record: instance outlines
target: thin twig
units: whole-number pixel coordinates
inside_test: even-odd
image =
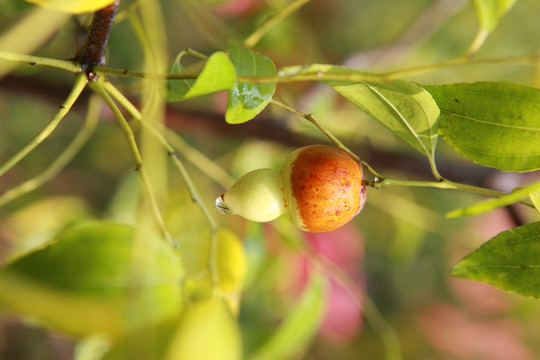
[[[79,65],[73,61],[67,60],[62,60],[42,57],[30,55],[8,52],[4,51],[0,51],[0,59],[18,62],[26,63],[32,66],[37,65],[42,66],[46,66],[65,70],[74,73],[82,71]]]
[[[233,184],[235,180],[221,167],[199,150],[191,146],[185,141],[175,132],[169,129],[165,129],[165,136],[169,143],[187,159],[192,164],[198,168],[213,180],[224,188],[230,188]]]
[[[92,96],[90,99],[87,115],[83,126],[77,135],[73,140],[47,169],[34,178],[30,179],[7,191],[0,196],[0,207],[12,200],[36,189],[56,176],[61,170],[65,168],[88,140],[96,128],[99,118],[99,97]]]
[[[339,73],[327,73],[319,71],[310,73],[290,74],[281,74],[278,70],[278,74],[274,76],[258,76],[238,75],[236,79],[240,82],[261,83],[285,83],[307,81],[337,81],[350,82],[373,81],[385,82],[400,78],[437,70],[448,67],[453,67],[471,64],[490,63],[540,62],[540,53],[535,53],[530,55],[499,58],[474,58],[463,56],[435,63],[398,70],[379,72],[361,72],[351,69],[350,73],[345,72]],[[156,80],[179,79],[196,79],[199,74],[195,73],[178,74],[152,73],[132,71],[128,69],[118,69],[102,67],[97,67],[93,70],[98,74],[115,76]]]
[[[211,231],[209,255],[209,270],[214,290],[217,291],[219,283],[219,274],[217,264],[217,232],[219,225],[205,205],[197,189],[179,157],[177,152],[169,143],[159,130],[154,126],[143,119],[142,115],[136,107],[111,83],[106,82],[103,86],[106,92],[115,98],[131,115],[136,120],[160,142],[168,152],[181,175],[192,200],[199,208],[207,220]]]
[[[375,305],[367,293],[359,287],[356,281],[345,271],[326,257],[320,255],[311,248],[306,248],[300,251],[310,259],[311,263],[320,271],[327,274],[333,280],[352,295],[358,307],[362,309],[362,313],[365,318],[373,330],[381,339],[385,347],[387,360],[402,360],[401,346],[398,334],[384,318]]]
[[[161,143],[172,158],[174,162],[181,174],[185,182],[193,202],[197,204],[203,213],[205,215],[212,230],[216,230],[218,228],[217,223],[204,204],[200,195],[189,175],[180,160],[176,151],[157,128],[143,119],[141,112],[111,83],[108,82],[103,85],[104,89],[120,103],[130,114],[136,120],[144,127]]]
[[[146,170],[143,165],[142,157],[135,140],[135,136],[131,128],[116,104],[105,89],[103,81],[92,81],[90,86],[105,102],[113,113],[125,135],[135,164],[135,169],[138,173],[142,183],[144,190],[149,201],[156,224],[164,237],[175,248],[176,244],[167,230],[153,190]]]
[[[75,79],[75,81],[70,93],[49,122],[46,125],[35,137],[18,152],[14,155],[5,163],[0,168],[0,177],[2,175],[14,166],[34,149],[54,131],[60,122],[69,111],[87,84],[87,79],[86,74],[78,74]]]
[[[271,99],[270,102],[271,103],[282,108],[303,118],[307,120],[313,124],[331,141],[339,148],[345,151],[361,164],[374,176],[378,178],[382,178],[382,176],[377,172],[366,162],[354,153],[347,147],[338,139],[327,129],[311,114],[304,113],[289,106],[274,99]]]
[[[271,17],[258,28],[244,41],[243,45],[249,49],[256,45],[264,35],[266,35],[277,23],[291,14],[310,1],[311,0],[296,0],[288,6],[277,13]]]

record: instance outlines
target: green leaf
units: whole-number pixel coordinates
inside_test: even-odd
[[[501,207],[510,205],[515,203],[521,200],[526,198],[530,193],[534,193],[536,190],[540,189],[540,181],[535,183],[524,188],[517,189],[510,194],[502,197],[488,200],[468,207],[455,210],[446,214],[446,217],[453,218],[472,215],[476,215],[490,211]]]
[[[91,1],[85,0],[25,0],[31,3],[47,8],[51,9],[70,13],[77,14],[88,12],[93,12],[100,9],[112,4],[115,0],[95,0]]]
[[[78,341],[74,350],[73,360],[102,360],[104,355],[110,350],[111,344],[110,339],[106,335],[97,333],[98,334],[92,334]]]
[[[170,342],[178,326],[180,316],[158,323],[149,325],[131,332],[126,336],[110,345],[105,355],[93,360],[123,360],[130,359],[153,360],[163,360]],[[88,360],[77,358],[73,360]]]
[[[243,123],[250,120],[260,113],[265,108],[275,92],[276,84],[275,82],[262,83],[236,82],[233,88],[229,90],[226,114],[225,118],[228,123],[235,124]],[[245,48],[231,41],[230,46],[230,58],[236,70],[236,74],[240,76],[276,76],[276,71],[274,63],[267,57],[263,55]]]
[[[431,93],[441,110],[441,115],[439,132],[450,145],[464,156],[482,165],[497,168],[504,171],[513,171],[520,172],[536,170],[540,168],[540,90],[522,85],[508,82],[479,82],[475,83],[460,83],[438,86],[423,86]]]
[[[216,52],[209,57],[205,65],[197,79],[174,79],[168,80],[162,92],[162,96],[168,101],[178,101],[229,89],[235,85],[236,77],[234,66],[227,55],[222,52]],[[176,59],[169,71],[170,74],[185,74],[189,73],[181,66],[181,59],[185,52],[181,52]]]
[[[473,0],[473,4],[478,18],[478,30],[466,53],[468,55],[475,53],[482,46],[489,35],[497,26],[500,18],[512,7],[516,0]]]
[[[212,235],[208,230],[185,234],[181,237],[178,242],[186,273],[186,287],[194,297],[209,297],[214,289],[210,272],[210,241],[216,241],[216,268],[219,282],[218,287],[220,293],[225,300],[234,314],[238,313],[241,292],[247,269],[246,256],[242,241],[234,232],[227,228],[221,227]]]
[[[468,255],[453,267],[451,272],[453,276],[487,283],[498,288],[530,297],[540,298],[540,222],[535,222],[505,231],[499,234]]]
[[[473,4],[478,18],[480,31],[490,32],[494,30],[496,27],[500,18],[513,6],[516,0],[473,0]]]
[[[229,311],[227,305],[222,302],[217,298],[212,299],[208,299],[197,302],[188,307],[182,317],[165,356],[165,360],[242,360],[242,355],[241,336],[236,321]]]
[[[326,287],[325,279],[319,274],[314,274],[311,279],[295,307],[273,335],[249,360],[265,360],[282,359],[301,358],[300,354],[306,350],[319,327],[325,307],[325,291]]]
[[[103,332],[115,337],[143,324],[157,322],[177,315],[182,307],[182,295],[180,285],[183,275],[181,263],[171,247],[151,233],[138,232],[132,227],[116,224],[95,222],[72,227],[57,235],[55,239],[44,247],[11,263],[0,272],[0,294],[0,306],[43,321],[60,330],[78,334],[87,334],[95,332]]]
[[[385,126],[427,157],[433,159],[435,149],[437,141],[437,133],[439,109],[429,93],[420,87],[413,83],[401,80],[397,80],[388,83],[370,82],[348,83],[333,81],[326,82],[333,88],[373,118]]]
[[[540,192],[537,192],[535,191],[528,194],[535,207],[540,214]]]

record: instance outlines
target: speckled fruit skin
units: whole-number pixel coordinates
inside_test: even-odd
[[[325,232],[334,230],[344,225],[355,217],[363,207],[366,199],[361,165],[346,152],[336,148],[320,145],[313,145],[298,149],[290,154],[285,160],[281,170],[281,174],[288,196],[285,207],[288,207],[290,218],[302,230],[310,232]]]
[[[302,230],[309,232],[327,232],[340,228],[355,217],[365,205],[366,195],[361,165],[346,152],[334,147],[319,145],[313,145],[297,149],[286,157],[280,170],[258,169],[244,175],[225,193],[216,199],[216,208],[220,213],[238,215],[252,221],[263,222],[271,221],[282,215],[288,215],[293,223]]]

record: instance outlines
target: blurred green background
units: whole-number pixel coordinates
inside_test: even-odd
[[[475,218],[445,219],[444,213],[479,200],[476,196],[434,189],[388,188],[381,190],[368,189],[366,207],[353,223],[338,231],[322,235],[307,235],[294,231],[285,220],[261,226],[214,213],[220,224],[234,229],[243,238],[251,266],[239,316],[246,354],[256,349],[294,303],[305,281],[305,259],[295,244],[305,241],[347,271],[372,300],[400,342],[404,359],[531,360],[540,358],[540,308],[537,301],[500,291],[483,284],[450,278],[449,269],[457,260],[499,232],[535,218],[535,213],[521,208],[501,209]],[[278,67],[314,63],[328,63],[379,71],[423,65],[462,55],[477,32],[477,19],[469,0],[313,0],[274,27],[254,49],[270,57]],[[103,109],[97,131],[71,164],[44,187],[0,207],[0,257],[36,246],[67,225],[83,219],[98,218],[134,223],[140,190],[125,139],[110,113]],[[328,142],[312,125],[277,108],[268,108],[258,118],[244,125],[226,125],[223,118],[225,93],[167,105],[166,122],[190,146],[208,157],[235,178],[252,169],[263,167],[279,168],[283,156],[300,145]],[[276,98],[316,117],[354,151],[384,175],[400,178],[429,179],[429,164],[411,148],[324,85],[306,82],[277,85]],[[170,63],[186,46],[206,54],[226,49],[228,39],[242,41],[270,16],[291,3],[285,0],[162,0]],[[73,76],[62,71],[22,64],[0,81],[0,163],[5,161],[43,126],[69,91]],[[328,312],[316,338],[303,359],[383,359],[387,353],[380,329],[365,320],[352,295],[333,283]],[[8,314],[0,314],[0,359],[70,359],[73,353],[74,340]],[[519,0],[478,52],[477,57],[510,57],[540,52],[540,0]],[[423,73],[409,79],[428,84],[506,79],[539,88],[540,79],[538,62],[471,64]],[[58,156],[83,122],[86,94],[52,136],[0,180],[1,192],[39,173]],[[442,175],[454,180],[507,191],[538,178],[538,173],[526,175],[507,174],[478,166],[458,156],[441,140],[436,154]],[[170,168],[168,195],[164,202],[166,222],[176,240],[195,235],[207,226],[204,219],[190,198],[179,175]],[[110,39],[107,66],[140,71],[143,53],[127,14],[138,2],[124,0]],[[90,14],[65,19],[60,29],[35,51],[36,55],[65,59],[73,58],[78,36],[90,20]],[[216,169],[204,165],[203,171],[193,165],[199,155],[179,150],[208,207],[224,189],[225,181],[215,181]],[[6,32],[34,7],[19,0],[0,0],[0,32]],[[140,80],[110,79],[135,99],[141,93]]]

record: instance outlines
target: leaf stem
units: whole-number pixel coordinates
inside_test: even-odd
[[[90,82],[89,85],[105,102],[113,113],[119,124],[127,140],[135,165],[135,169],[138,173],[147,197],[149,201],[155,221],[162,234],[169,243],[174,247],[177,247],[171,236],[167,230],[155,197],[148,174],[144,168],[142,158],[136,142],[134,133],[118,107],[105,89],[105,84],[103,79]]]
[[[97,125],[99,117],[99,98],[95,96],[90,98],[87,115],[83,126],[77,135],[73,140],[47,169],[35,177],[24,182],[0,195],[0,206],[5,204],[14,199],[34,190],[53,178],[69,163],[91,136]]]
[[[272,98],[269,102],[282,108],[307,120],[317,127],[325,136],[339,148],[345,151],[361,164],[374,176],[378,178],[382,178],[382,176],[372,168],[369,164],[354,153],[347,147],[336,137],[327,129],[311,114],[304,113],[281,102]]]
[[[87,79],[86,74],[80,73],[75,77],[75,81],[70,93],[49,122],[46,125],[34,138],[0,167],[0,176],[1,176],[14,166],[34,149],[54,131],[60,122],[69,111],[87,84]]]
[[[245,40],[243,44],[246,48],[250,49],[254,47],[260,40],[263,36],[267,34],[277,23],[288,16],[301,7],[305,4],[311,0],[296,0],[288,6],[277,13],[271,17],[258,28]]]
[[[499,191],[476,186],[458,183],[443,178],[439,181],[429,181],[407,180],[385,178],[381,178],[371,182],[366,180],[366,186],[371,186],[378,189],[388,186],[424,187],[444,189],[457,190],[493,197],[502,197],[508,195],[508,193]],[[532,204],[527,200],[518,201],[525,205],[532,206]]]

